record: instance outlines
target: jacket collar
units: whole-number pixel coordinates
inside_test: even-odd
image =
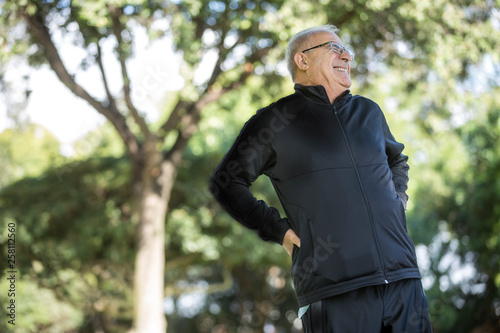
[[[295,84],[294,87],[295,91],[299,94],[317,103],[324,104],[332,105],[330,102],[329,98],[324,87],[320,85],[316,86],[304,86],[299,84]],[[346,90],[346,91],[336,98],[333,105],[344,104],[348,100],[351,95],[350,90]]]

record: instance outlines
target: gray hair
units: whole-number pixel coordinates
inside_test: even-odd
[[[290,40],[286,50],[286,59],[288,71],[289,71],[293,81],[295,82],[295,76],[297,69],[294,59],[295,54],[299,52],[304,43],[310,36],[318,33],[325,32],[336,34],[339,30],[336,26],[329,24],[320,26],[312,27],[302,31],[294,35]]]

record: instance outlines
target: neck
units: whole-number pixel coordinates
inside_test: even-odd
[[[345,92],[348,88],[340,86],[332,87],[333,86],[327,84],[315,83],[309,80],[301,80],[297,79],[294,83],[299,84],[305,86],[319,86],[317,85],[323,86],[326,92],[331,104],[341,95]]]
[[[338,87],[335,89],[328,86],[324,86],[325,90],[332,105],[334,101],[348,89],[344,87]]]

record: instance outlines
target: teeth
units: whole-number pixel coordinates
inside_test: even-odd
[[[347,69],[338,67],[335,67],[337,68],[333,68],[338,71],[347,72]]]

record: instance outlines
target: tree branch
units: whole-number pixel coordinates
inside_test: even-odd
[[[123,90],[126,104],[133,118],[138,125],[141,131],[147,140],[154,139],[152,134],[149,130],[144,118],[140,115],[137,109],[134,105],[131,98],[131,93],[130,80],[126,66],[126,59],[124,55],[123,44],[123,40],[121,34],[123,30],[123,27],[120,21],[121,8],[120,9],[114,5],[109,5],[108,7],[111,15],[113,28],[113,32],[117,41],[118,45],[118,58],[120,63],[122,75],[123,83]]]
[[[221,74],[222,70],[221,66],[224,61],[226,60],[227,56],[234,47],[241,41],[241,36],[239,40],[228,49],[224,49],[224,41],[227,35],[227,31],[223,31],[221,35],[219,44],[217,46],[219,56],[212,72],[212,74],[210,78],[207,82],[207,88],[214,84],[220,74]]]
[[[68,87],[72,93],[86,101],[95,109],[109,120],[116,129],[124,142],[128,152],[130,153],[132,157],[136,157],[140,147],[138,140],[130,130],[126,123],[126,119],[116,110],[105,106],[100,102],[93,98],[83,87],[76,83],[72,75],[69,74],[52,40],[48,29],[43,22],[42,18],[36,15],[31,15],[22,10],[21,14],[27,23],[31,31],[39,43],[44,47],[49,65],[56,74],[61,82]]]
[[[170,115],[166,122],[162,125],[161,129],[162,136],[161,134],[162,141],[169,132],[175,129],[177,125],[181,122],[187,122],[183,118],[182,113],[184,110],[184,118],[189,116],[189,114],[193,112],[193,110],[195,103],[190,104],[185,101],[179,100]],[[221,41],[217,47],[219,53],[219,57],[215,65],[212,73],[210,78],[207,82],[207,87],[203,95],[207,94],[219,76],[222,72],[221,66],[230,52],[237,45],[244,40],[240,37],[239,37],[238,41],[229,48],[224,50],[224,40],[227,33],[223,33],[221,37]],[[217,100],[219,98],[209,98],[213,101]],[[223,90],[221,96],[228,91]]]
[[[165,138],[167,134],[175,128],[179,122],[181,118],[182,111],[187,109],[189,106],[189,102],[179,99],[179,100],[174,108],[166,122],[164,123],[160,129],[161,136],[162,140],[161,141]]]
[[[197,102],[193,103],[181,119],[180,119],[179,123],[183,129],[178,131],[178,135],[176,141],[170,150],[167,155],[167,159],[171,160],[175,165],[179,165],[182,160],[182,154],[189,140],[196,131],[198,122],[201,118],[201,110],[208,104],[218,100],[226,93],[241,87],[252,74],[252,71],[245,71],[238,80],[227,86],[219,90],[210,90],[200,98]]]
[[[100,70],[103,82],[103,83],[106,93],[110,106],[115,112],[119,112],[116,106],[116,103],[110,91],[107,79],[102,61],[102,51],[100,46],[99,41],[95,44],[97,44],[97,51],[98,51],[96,59]]]
[[[253,67],[248,67],[244,64],[244,71],[237,80],[232,82],[231,84],[218,90],[214,90],[212,86],[208,86],[201,98],[187,109],[186,113],[182,116],[177,124],[182,125],[177,137],[176,141],[167,155],[167,159],[171,160],[175,165],[179,165],[182,160],[182,154],[189,140],[196,130],[197,125],[201,117],[201,110],[208,104],[218,100],[227,92],[240,88],[253,73]],[[259,50],[246,60],[250,63],[262,58],[273,48],[270,46]]]

